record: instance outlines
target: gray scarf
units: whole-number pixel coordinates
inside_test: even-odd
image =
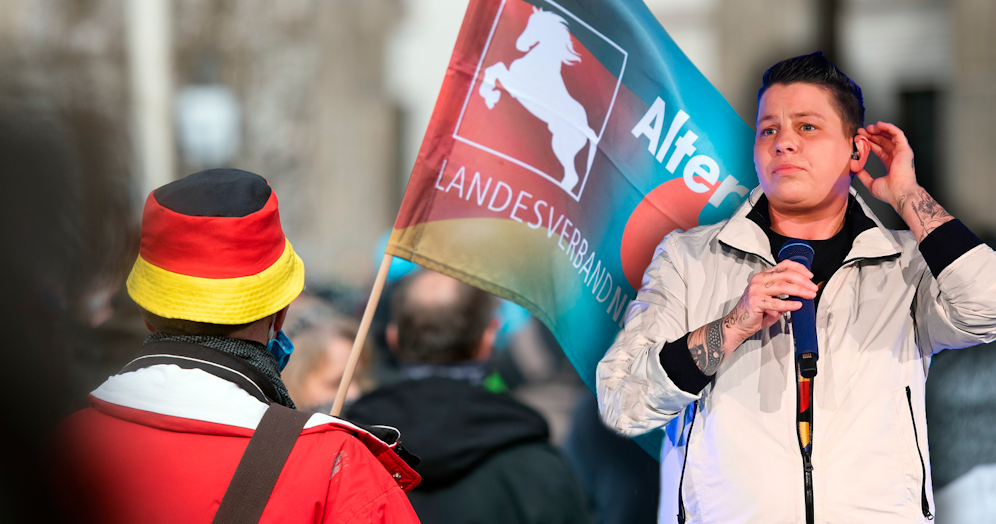
[[[276,390],[278,397],[275,401],[282,405],[292,409],[296,408],[288,393],[287,389],[280,377],[280,373],[277,362],[265,345],[255,342],[221,336],[175,336],[157,332],[149,335],[144,343],[167,341],[175,341],[199,345],[217,350],[228,355],[242,359],[266,377]]]

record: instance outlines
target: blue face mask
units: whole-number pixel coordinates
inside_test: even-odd
[[[277,362],[280,372],[284,369],[294,348],[293,344],[281,329],[276,333],[276,337],[270,340],[267,347],[268,351],[273,355]]]

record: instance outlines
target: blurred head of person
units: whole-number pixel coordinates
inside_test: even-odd
[[[765,72],[758,95],[758,108],[754,149],[754,162],[759,181],[772,209],[786,215],[805,215],[836,210],[846,205],[852,175],[862,169],[868,157],[869,147],[867,139],[857,134],[857,129],[863,126],[864,110],[861,89],[819,52],[778,62]]]
[[[147,199],[143,213],[140,252],[127,281],[128,293],[142,309],[146,325],[150,331],[170,336],[223,336],[266,344],[280,331],[289,305],[304,288],[304,265],[284,235],[280,222],[276,195],[262,176],[235,169],[212,169],[190,175],[154,190]]]
[[[287,333],[295,348],[293,356],[281,375],[291,397],[300,410],[328,411],[334,402],[358,328],[354,320],[341,316],[323,300],[309,295],[301,295],[294,303],[285,323]],[[365,342],[345,399],[348,403],[373,388],[368,374],[371,358],[371,348]]]
[[[402,281],[392,297],[391,310],[391,320],[386,333],[388,344],[402,363],[441,365],[463,363],[485,362],[490,356],[499,325],[494,316],[496,301],[492,295],[442,274],[427,269],[414,274]]]
[[[0,242],[3,246],[0,267],[3,277],[0,315],[10,327],[4,338],[5,355],[17,366],[0,381],[0,397],[25,400],[6,404],[4,426],[18,430],[0,432],[0,448],[13,451],[2,460],[3,475],[19,481],[6,485],[0,498],[0,522],[60,522],[79,519],[79,507],[58,516],[54,486],[48,484],[46,465],[52,462],[48,434],[60,419],[86,404],[86,393],[92,389],[95,378],[116,362],[117,341],[131,342],[127,329],[114,329],[112,339],[94,328],[108,319],[111,300],[122,283],[136,246],[128,188],[128,164],[117,153],[124,138],[96,106],[79,106],[64,98],[52,99],[38,79],[10,60],[3,60],[4,74],[0,76],[0,162],[5,186],[0,191]],[[79,101],[93,105],[93,99],[87,94]]]

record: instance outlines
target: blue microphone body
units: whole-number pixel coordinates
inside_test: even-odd
[[[795,344],[795,355],[802,377],[809,379],[815,377],[817,373],[817,362],[819,355],[816,327],[815,305],[813,300],[792,296],[790,300],[802,302],[802,308],[791,313],[791,318],[793,337]],[[779,261],[790,260],[800,263],[810,270],[815,253],[813,249],[805,240],[795,239],[789,239],[784,244],[778,254]]]

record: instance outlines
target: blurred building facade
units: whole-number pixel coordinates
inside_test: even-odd
[[[173,45],[176,86],[219,85],[230,87],[241,107],[241,145],[229,164],[264,175],[280,196],[283,223],[287,234],[306,263],[309,282],[323,284],[335,281],[362,287],[373,271],[370,255],[377,237],[392,224],[398,201],[396,154],[398,140],[395,103],[384,93],[384,43],[400,18],[395,0],[358,0],[346,1],[294,0],[290,1],[178,0],[173,3]],[[181,157],[178,175],[211,166],[194,165]]]
[[[384,93],[384,47],[401,14],[394,0],[317,1],[151,0],[95,0],[63,1],[0,0],[0,59],[4,65],[4,82],[17,100],[36,99],[60,109],[85,109],[105,128],[95,140],[116,139],[120,148],[113,157],[121,164],[115,182],[130,191],[134,221],[149,188],[214,164],[185,154],[176,96],[198,87],[218,87],[232,95],[238,120],[234,140],[238,148],[214,161],[265,175],[281,197],[286,232],[307,264],[310,282],[339,281],[361,287],[373,272],[370,255],[378,235],[391,226],[399,201],[397,155],[398,141],[396,103]],[[162,65],[157,67],[155,45],[166,46]],[[148,76],[170,85],[148,86]],[[207,99],[198,114],[215,109]],[[167,168],[167,174],[149,173]]]
[[[468,0],[290,0],[281,2],[221,0],[0,0],[0,58],[5,66],[5,82],[37,97],[40,93],[57,106],[83,108],[101,121],[102,132],[118,142],[119,183],[128,187],[136,208],[145,196],[147,171],[167,166],[172,178],[221,163],[266,175],[283,199],[287,232],[306,261],[310,282],[362,286],[372,273],[371,253],[377,236],[391,226],[433,106]],[[674,39],[749,124],[754,119],[756,90],[763,69],[779,59],[832,45],[826,52],[864,88],[869,122],[881,119],[898,123],[906,129],[918,152],[918,175],[976,231],[996,231],[996,178],[988,171],[995,162],[996,114],[996,5],[987,0],[777,0],[761,3],[742,0],[648,0],[648,5]],[[148,100],[163,96],[168,110],[159,111],[162,159],[143,164],[152,154],[140,144],[148,122]],[[231,130],[225,135],[191,135],[188,113],[205,118],[213,111]],[[230,149],[222,156],[190,153],[188,136],[212,136]],[[159,38],[165,51],[159,73],[144,43]],[[137,72],[169,84],[150,96]],[[183,111],[191,92],[206,93],[195,111]]]

